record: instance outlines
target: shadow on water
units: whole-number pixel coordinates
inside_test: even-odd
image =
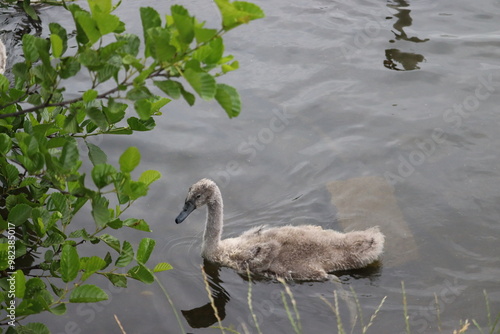
[[[411,10],[403,8],[410,6],[408,2],[404,0],[397,0],[391,1],[387,4],[388,7],[397,11],[397,12],[394,16],[397,20],[392,27],[396,30],[392,30],[396,40],[389,40],[390,44],[400,40],[415,43],[421,43],[429,41],[429,39],[422,39],[415,36],[409,37],[405,31],[404,28],[411,26],[413,21],[411,15],[410,17]],[[395,48],[385,49],[385,55],[384,66],[389,69],[399,71],[407,71],[419,69],[421,68],[417,65],[424,61],[425,57],[420,54],[408,52],[405,52]]]
[[[208,284],[211,289],[211,295],[214,301],[214,304],[221,321],[226,317],[225,306],[230,299],[228,292],[221,286],[222,281],[220,278],[220,266],[204,259],[203,268],[207,276]],[[202,306],[188,310],[180,310],[188,323],[192,328],[205,328],[210,326],[217,322],[217,318],[212,304],[209,302]]]

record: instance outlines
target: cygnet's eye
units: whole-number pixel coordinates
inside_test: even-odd
[[[196,196],[196,200],[197,199],[201,198],[201,194],[199,194]]]

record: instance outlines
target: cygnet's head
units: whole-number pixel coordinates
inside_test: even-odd
[[[188,191],[184,206],[181,212],[174,221],[178,224],[182,223],[195,209],[214,201],[214,195],[218,189],[216,184],[212,180],[206,179],[202,179],[191,186]]]

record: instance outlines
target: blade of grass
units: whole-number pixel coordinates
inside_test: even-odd
[[[487,312],[488,326],[492,327],[491,314],[489,302],[488,296],[486,291],[484,288],[483,293],[483,294],[485,298],[486,310]]]
[[[484,334],[483,330],[481,328],[475,319],[472,320],[473,323],[478,329],[481,334]]]
[[[363,329],[362,333],[364,334],[372,324],[385,301],[387,297],[388,296],[384,296],[377,308],[373,314],[370,318],[370,320],[367,326],[365,327],[363,327]]]
[[[300,318],[300,316],[298,312],[297,305],[292,292],[286,283],[284,279],[280,278],[277,280],[284,286],[286,294],[286,296],[284,292],[281,293],[283,303],[289,319],[291,324],[294,329],[295,333],[300,334],[302,333],[301,323]],[[286,297],[287,294],[289,298],[293,308],[294,314],[295,312],[295,320],[289,308],[288,303]]]
[[[120,329],[122,334],[126,334],[126,333],[121,323],[116,314],[114,314],[115,321],[116,321]]]
[[[438,298],[436,293],[434,293],[435,301],[437,316],[438,324],[438,328],[439,332],[442,332],[441,327],[440,309]]]
[[[201,264],[201,269],[205,286],[206,291],[215,316],[219,325],[219,329],[221,330],[222,334],[225,334],[223,324],[222,326],[222,321],[219,315],[218,310],[215,304],[215,302],[212,296],[209,285],[206,273],[203,266]]]
[[[458,331],[456,330],[453,331],[453,334],[462,334],[466,332],[470,324],[468,320],[466,319],[464,323],[465,324],[461,324],[461,328]]]
[[[249,284],[248,291],[248,297],[247,297],[249,308],[256,328],[258,333],[261,334],[262,334],[256,315],[253,309],[252,302],[252,284],[250,272],[248,268],[247,267],[247,272]]]
[[[186,333],[179,315],[174,306],[173,302],[168,293],[166,289],[161,283],[157,276],[153,274],[155,281],[157,282],[161,289],[163,293],[166,297],[173,311],[177,321],[180,329],[182,333]]]
[[[359,301],[358,297],[354,290],[352,286],[350,286],[350,289],[354,298],[357,310],[358,315],[360,320],[361,327],[364,328],[366,328],[365,327],[362,310]],[[354,330],[354,325],[353,328]]]
[[[406,327],[406,332],[407,334],[411,334],[410,329],[408,311],[407,304],[405,287],[404,285],[404,281],[401,282],[402,287],[403,299],[403,303],[404,315]]]
[[[345,334],[345,330],[344,330],[340,316],[338,304],[338,300],[337,295],[335,290],[334,292],[334,298],[335,306],[330,303],[327,299],[322,296],[320,296],[320,299],[328,305],[331,309],[335,315],[337,319],[337,329],[339,334]]]

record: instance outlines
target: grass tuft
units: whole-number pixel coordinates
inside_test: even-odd
[[[289,287],[286,283],[284,279],[278,277],[278,281],[285,287],[285,292],[281,292],[282,300],[288,317],[291,324],[294,329],[295,333],[300,334],[302,333],[302,330],[300,317],[295,299]],[[292,305],[295,317],[290,310],[286,296],[287,294]],[[286,295],[285,294],[286,291]]]

